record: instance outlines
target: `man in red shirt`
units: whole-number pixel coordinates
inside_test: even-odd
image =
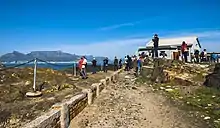
[[[82,79],[85,79],[86,77],[85,73],[83,69],[83,65],[84,59],[82,56],[78,63],[78,67],[80,72],[80,74],[82,77]]]
[[[186,45],[185,41],[183,41],[181,47],[182,56],[182,60],[185,60],[183,61],[187,62],[187,53],[188,55],[187,47],[187,43]],[[184,58],[185,59],[183,59],[183,58]]]

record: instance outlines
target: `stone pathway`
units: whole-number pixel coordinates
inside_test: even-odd
[[[192,124],[185,120],[185,119],[176,107],[172,107],[168,104],[166,99],[162,96],[152,92],[151,88],[146,85],[141,85],[135,84],[135,79],[132,75],[128,75],[123,72],[120,76],[119,81],[115,84],[109,85],[102,91],[100,96],[95,99],[94,103],[90,106],[86,107],[80,114],[71,121],[71,128],[202,128],[196,124]]]

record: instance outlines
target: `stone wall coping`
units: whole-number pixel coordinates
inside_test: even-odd
[[[24,126],[24,128],[39,128],[46,127],[48,123],[49,124],[51,123],[47,121],[51,121],[55,119],[55,118],[59,118],[61,113],[60,114],[60,110],[52,109],[50,109],[50,111],[39,117],[29,123]]]
[[[38,117],[34,120],[29,123],[25,124],[23,128],[39,128],[50,127],[51,123],[54,120],[61,117],[61,111],[62,105],[67,104],[68,107],[76,105],[77,103],[85,98],[88,98],[88,94],[89,94],[96,89],[97,89],[97,86],[101,87],[103,85],[105,86],[107,81],[111,81],[111,78],[115,77],[118,74],[124,70],[122,69],[117,71],[116,71],[112,74],[103,79],[101,79],[99,83],[94,83],[92,84],[90,89],[85,89],[81,92],[78,94],[74,96],[70,99],[63,101],[59,103],[54,104],[48,112]]]
[[[86,97],[86,94],[82,92],[83,93],[81,93],[77,95],[76,95],[69,100],[65,102],[68,106],[70,105],[74,105],[78,103],[78,102]]]

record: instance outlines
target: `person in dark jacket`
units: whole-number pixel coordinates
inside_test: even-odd
[[[103,64],[104,72],[108,73],[107,72],[108,64],[108,58],[107,57],[103,60]]]
[[[153,39],[152,39],[154,47],[153,52],[153,57],[159,58],[158,57],[158,50],[159,42],[159,38],[157,34],[155,34]]]
[[[122,59],[120,59],[119,62],[119,69],[123,68],[122,67]]]
[[[128,55],[127,54],[128,61],[127,65],[128,69],[129,72],[130,70],[132,67],[131,68],[132,64],[132,58]]]
[[[199,63],[199,50],[195,50],[194,54],[196,62],[197,63]]]
[[[116,56],[115,55],[114,64],[114,71],[117,71],[118,69],[118,60]]]
[[[92,74],[95,74],[96,73],[97,63],[96,59],[94,57],[92,61],[92,66],[93,70]]]

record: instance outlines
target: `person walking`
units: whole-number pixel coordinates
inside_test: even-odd
[[[158,50],[159,42],[159,38],[157,34],[155,34],[153,39],[152,39],[154,47],[152,57],[154,58],[158,58]]]
[[[114,64],[114,71],[117,71],[118,69],[118,60],[116,56],[115,55]]]
[[[107,57],[103,60],[103,64],[104,72],[107,73],[108,67],[108,58]]]
[[[92,70],[93,68],[92,74],[95,74],[96,73],[97,63],[96,59],[94,58],[93,57],[92,64]]]
[[[187,52],[188,54],[187,47],[187,43],[186,45],[185,41],[183,41],[181,47],[182,57],[182,61],[188,62],[187,61]]]
[[[85,73],[83,69],[83,64],[84,58],[82,56],[81,58],[78,62],[78,67],[80,72],[80,76],[82,76],[82,79],[85,79],[86,77]]]

